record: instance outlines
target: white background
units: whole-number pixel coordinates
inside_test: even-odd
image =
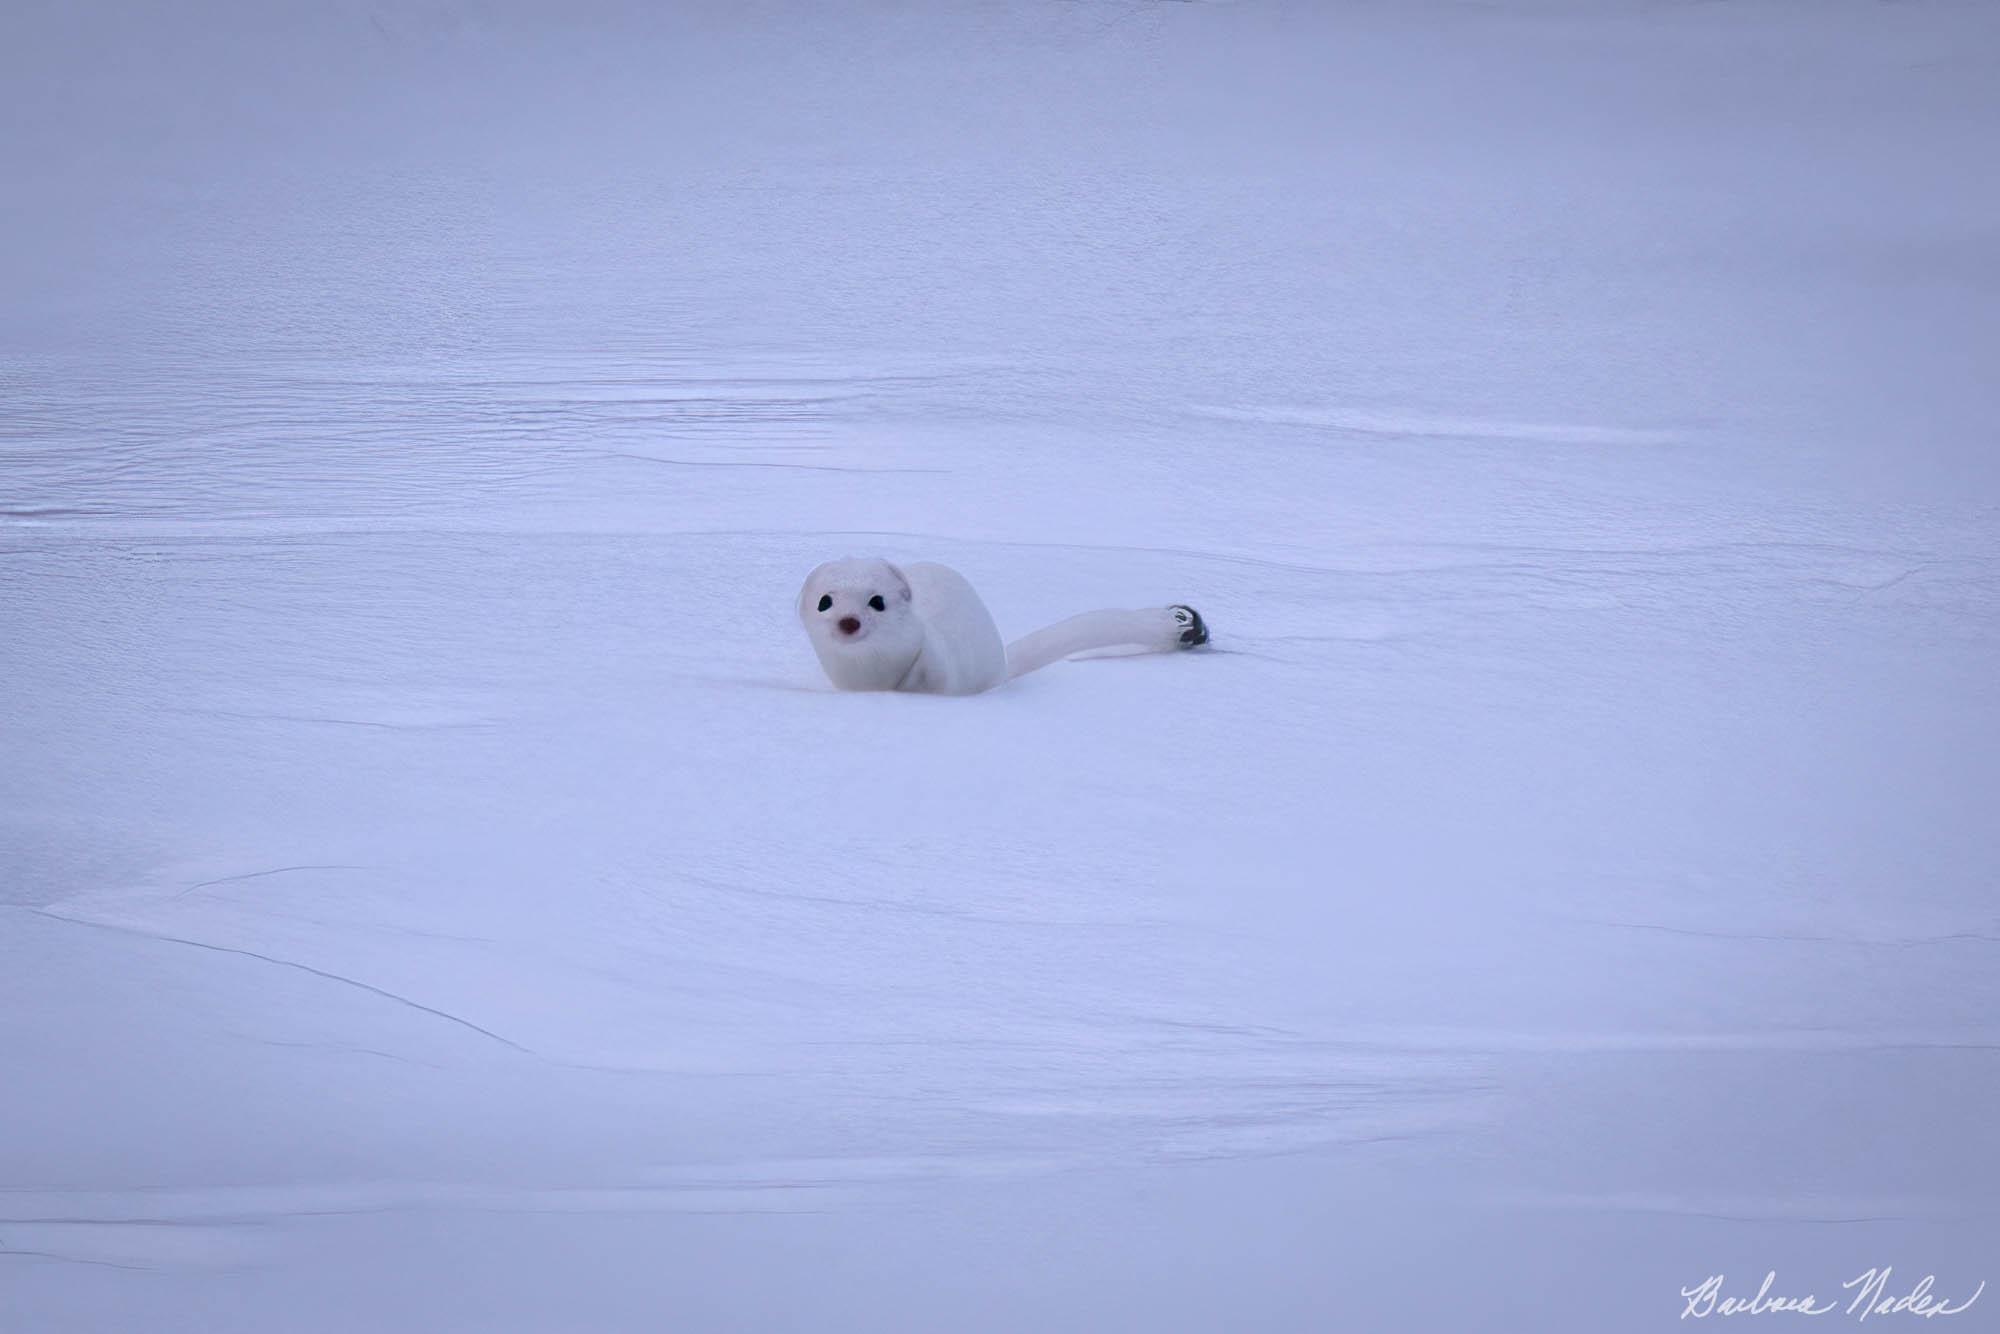
[[[8,5],[0,45],[0,1325],[11,1331],[1665,1329],[1702,1277],[1826,1298],[1871,1264],[1956,1297],[1998,1279],[2000,559],[1994,428],[2000,417],[2000,11],[1982,3],[964,3],[945,5]],[[1090,606],[1193,602],[1215,629],[1211,652],[1065,664],[973,700],[832,694],[791,609],[804,570],[847,553],[946,561],[975,582],[1009,636]]]

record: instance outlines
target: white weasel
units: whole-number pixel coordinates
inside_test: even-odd
[[[1207,642],[1209,632],[1198,613],[1188,606],[1087,612],[1051,625],[1004,646],[993,619],[969,582],[949,567],[927,562],[900,567],[880,558],[851,558],[824,563],[808,574],[797,601],[800,618],[827,677],[838,690],[894,690],[944,694],[975,694],[1069,656],[1092,649],[1123,647],[1154,651],[1191,648]]]

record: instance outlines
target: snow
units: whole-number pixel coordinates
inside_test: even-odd
[[[2000,187],[1981,166],[2000,121],[2000,12],[1979,4],[974,3],[927,6],[248,6],[205,0],[204,16],[23,4],[1,18],[0,391],[0,1324],[25,1330],[1664,1329],[1707,1275],[1825,1296],[1873,1264],[1968,1295],[2000,1242],[2000,905],[2000,543],[1992,428],[2000,413]],[[1010,638],[1080,609],[1189,601],[1211,622],[1210,651],[1065,663],[970,700],[833,693],[791,609],[806,569],[847,553],[945,561],[974,581]]]

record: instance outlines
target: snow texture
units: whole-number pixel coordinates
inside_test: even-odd
[[[937,4],[16,4],[0,23],[0,1327],[8,1331],[1637,1330],[1680,1327],[1680,1290],[1710,1275],[1827,1295],[1872,1264],[1959,1296],[2000,1277],[2000,507],[1999,7],[1983,3],[958,0]],[[1064,663],[975,698],[837,694],[821,677],[792,605],[807,569],[847,554],[946,562],[973,580],[1009,638],[1087,607],[1195,604],[1216,635],[1205,651]],[[1991,1291],[1950,1328],[2000,1320]]]

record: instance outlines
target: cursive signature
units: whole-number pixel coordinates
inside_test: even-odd
[[[1680,1290],[1686,1304],[1680,1319],[1750,1314],[1789,1313],[1818,1316],[1841,1310],[1864,1323],[1870,1316],[1900,1314],[1924,1317],[1955,1315],[1971,1307],[1984,1291],[1983,1279],[1969,1297],[1954,1305],[1949,1298],[1933,1294],[1935,1275],[1926,1275],[1907,1292],[1899,1295],[1889,1292],[1892,1267],[1871,1268],[1840,1285],[1854,1295],[1843,1305],[1838,1299],[1820,1300],[1814,1293],[1801,1296],[1774,1295],[1775,1271],[1768,1271],[1755,1294],[1749,1297],[1727,1296],[1723,1294],[1724,1274],[1711,1275],[1698,1285]]]

